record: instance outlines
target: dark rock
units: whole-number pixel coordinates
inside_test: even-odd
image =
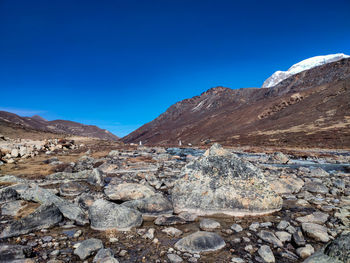
[[[5,187],[7,188],[0,189],[0,202],[15,200],[19,198],[17,191],[10,187]]]
[[[48,228],[53,226],[60,222],[63,218],[61,213],[55,205],[51,204],[52,205],[42,205],[35,211],[31,214],[26,217],[16,221],[12,223],[4,229],[0,235],[0,238],[6,238],[26,234],[30,232],[44,228]]]
[[[16,190],[20,195],[21,198],[25,200],[37,202],[43,204],[54,204],[61,212],[66,218],[76,221],[79,225],[84,225],[88,223],[88,221],[85,214],[77,205],[70,202],[57,196],[50,191],[46,189],[40,187],[36,185],[31,185],[30,187],[26,186],[27,187],[21,187],[21,189],[16,188]]]
[[[22,259],[27,258],[25,257],[30,257],[32,252],[32,248],[28,246],[15,245],[7,244],[0,244],[0,262],[8,262],[13,260]]]
[[[293,243],[294,242],[298,247],[305,246],[306,242],[305,244],[305,239],[302,232],[300,228],[296,228],[298,229],[292,234]]]

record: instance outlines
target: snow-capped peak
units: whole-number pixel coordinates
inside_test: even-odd
[[[349,58],[350,56],[346,55],[342,53],[336,53],[338,54],[334,54],[322,56],[317,56],[306,59],[292,66],[286,71],[277,71],[267,79],[264,82],[262,87],[265,88],[273,87],[285,79],[300,72],[316,67],[329,63],[334,62],[340,60],[344,58]]]

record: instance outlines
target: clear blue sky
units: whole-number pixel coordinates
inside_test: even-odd
[[[350,0],[317,1],[313,0],[289,1],[179,0],[104,0],[98,1],[80,0],[0,0],[0,109],[26,115],[38,114],[50,120],[58,118],[93,124],[108,129],[119,136],[125,135],[143,124],[152,120],[177,101],[197,95],[212,87],[220,85],[232,88],[260,87],[264,80],[277,70],[285,70],[293,64],[312,56],[342,52],[350,55]]]

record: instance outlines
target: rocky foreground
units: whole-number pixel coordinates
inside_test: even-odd
[[[264,153],[252,154],[225,149],[215,143],[209,150],[147,147],[121,148],[99,158],[93,158],[89,151],[75,162],[65,163],[58,161],[61,157],[48,155],[44,163],[59,162],[60,171],[29,180],[26,176],[0,175],[0,262],[245,262],[350,262],[350,158],[348,154],[332,154],[322,158],[309,158],[305,161],[279,153],[269,155]]]

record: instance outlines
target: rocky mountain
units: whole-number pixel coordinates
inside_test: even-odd
[[[346,55],[342,53],[337,53],[339,54],[334,54],[323,56],[318,56],[306,59],[296,64],[295,64],[286,71],[277,71],[270,77],[264,82],[262,87],[266,88],[275,86],[276,85],[285,79],[300,72],[319,66],[329,63],[333,62],[338,61],[345,58],[349,58],[350,56]]]
[[[61,134],[73,135],[103,139],[116,141],[120,138],[108,131],[93,125],[86,125],[79,123],[71,121],[63,120],[58,120],[48,121],[41,117],[42,116],[35,115],[31,117],[22,117],[12,113],[4,111],[0,111],[0,131],[5,130],[5,128],[17,129],[24,130],[46,132],[50,133]]]
[[[144,125],[121,140],[125,142],[140,142],[151,144],[176,145],[181,139],[182,143],[198,145],[213,142],[218,142],[225,145],[242,145],[316,147],[328,147],[345,148],[350,146],[350,58],[345,58],[337,61],[328,63],[294,74],[270,88],[253,88],[233,89],[222,87],[213,88],[195,97],[181,101],[173,105],[156,119]]]

